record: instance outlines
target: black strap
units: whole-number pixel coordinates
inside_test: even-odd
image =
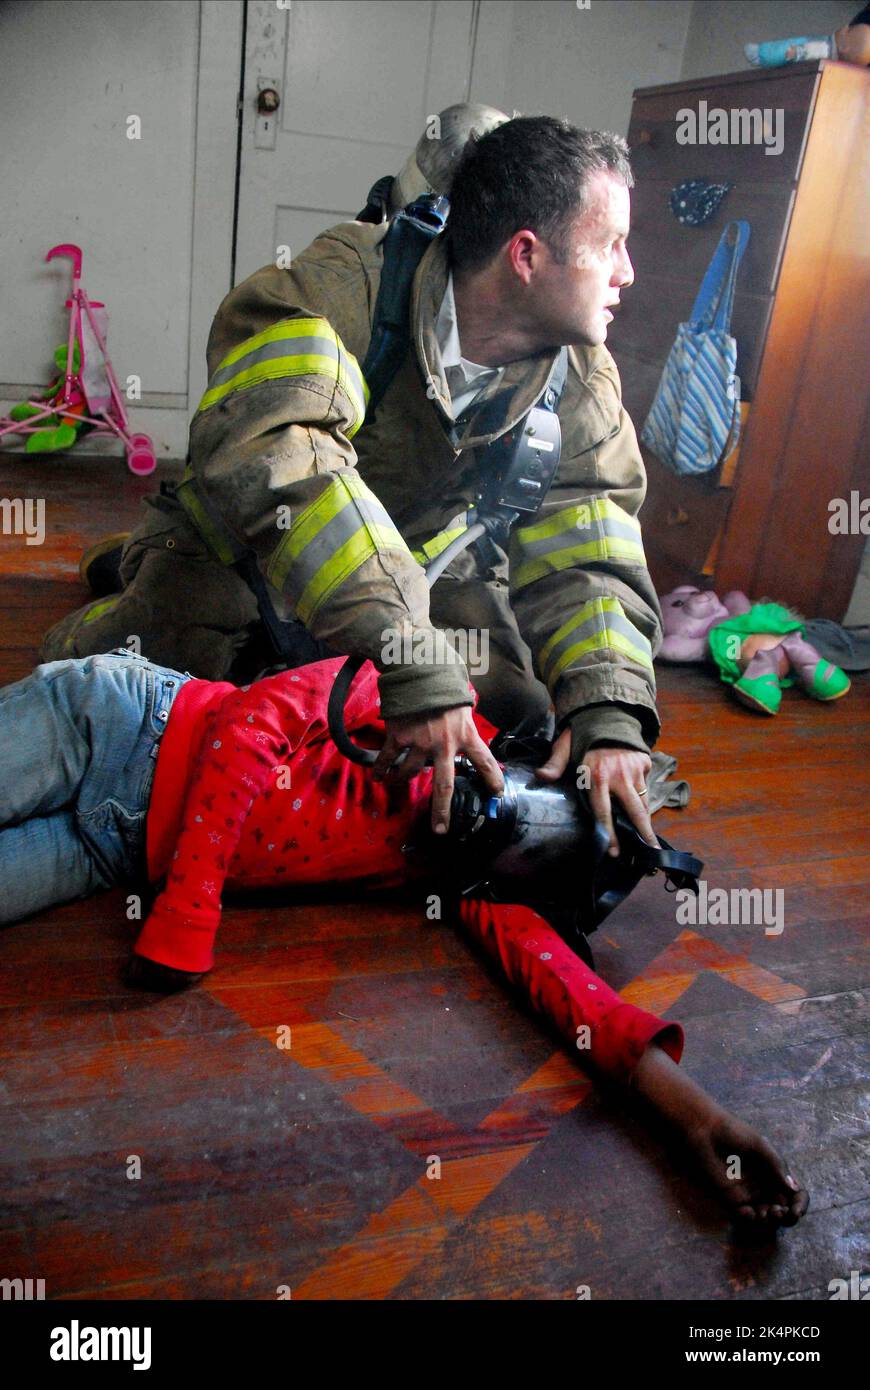
[[[410,343],[410,303],[413,278],[425,252],[435,237],[443,231],[449,210],[449,200],[441,195],[429,194],[421,197],[397,214],[383,243],[383,264],[370,344],[362,366],[362,373],[370,392],[366,419],[372,418],[387,388],[403,362]]]
[[[355,221],[376,224],[382,224],[388,217],[389,201],[394,181],[394,175],[384,175],[374,183],[367,196],[366,206],[356,216]]]
[[[690,853],[678,851],[658,832],[659,847],[648,845],[620,807],[614,807],[614,825],[620,845],[620,855],[615,857],[608,854],[609,838],[607,831],[596,819],[587,796],[579,791],[578,798],[587,823],[577,850],[577,863],[569,881],[554,884],[550,897],[536,885],[525,892],[520,882],[485,878],[486,872],[476,882],[472,872],[462,892],[471,896],[484,896],[493,902],[523,903],[539,913],[591,965],[591,958],[585,940],[633,891],[643,877],[664,872],[668,892],[687,889],[697,895],[703,862]],[[508,744],[495,742],[499,758],[505,758]],[[526,740],[516,740],[512,752],[517,750]]]
[[[620,854],[617,859],[607,853],[609,840],[606,830],[596,821],[592,829],[592,851],[595,867],[587,897],[578,912],[577,929],[582,932],[594,930],[634,889],[642,877],[664,872],[670,892],[685,888],[697,894],[699,877],[704,864],[691,853],[676,850],[664,837],[657,833],[658,847],[647,844],[622,810],[617,808],[614,817],[614,824],[620,846]]]
[[[471,548],[483,568],[498,566],[508,545],[510,529],[521,513],[510,501],[512,493],[511,485],[518,443],[536,412],[544,411],[553,416],[552,438],[550,442],[555,446],[546,456],[550,471],[544,490],[530,511],[532,515],[541,505],[558,467],[561,451],[561,431],[559,426],[558,411],[567,380],[568,366],[568,348],[563,346],[560,350],[543,391],[535,405],[512,430],[502,434],[485,448],[481,457],[480,472],[483,482],[481,501],[468,515],[469,526],[479,519],[486,525],[487,533],[474,542]],[[483,429],[487,423],[484,415]]]

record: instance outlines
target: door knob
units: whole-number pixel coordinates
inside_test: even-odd
[[[280,98],[278,93],[274,88],[268,87],[259,91],[257,98],[257,109],[260,114],[265,115],[269,114],[277,110],[280,104]]]

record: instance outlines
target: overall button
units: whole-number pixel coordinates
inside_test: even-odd
[[[158,720],[165,723],[168,719],[169,716],[167,712],[161,710],[157,715]]]

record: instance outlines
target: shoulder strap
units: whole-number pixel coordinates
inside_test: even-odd
[[[426,194],[417,199],[395,217],[384,241],[382,271],[370,344],[362,366],[362,372],[369,390],[367,418],[372,416],[403,360],[410,340],[410,302],[412,282],[423,255],[433,239],[443,231],[449,211],[449,200],[442,195]]]

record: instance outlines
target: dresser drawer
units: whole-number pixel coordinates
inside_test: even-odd
[[[752,80],[717,84],[717,79],[687,88],[669,89],[652,94],[636,93],[628,137],[635,180],[652,179],[667,181],[671,186],[689,177],[704,176],[712,181],[737,180],[793,182],[797,177],[807,123],[818,78],[815,64],[810,71],[781,73]],[[706,136],[713,133],[710,114],[719,109],[728,113],[728,134],[738,142],[742,133],[761,134],[762,119],[751,123],[747,117],[741,131],[737,111],[771,111],[771,136],[781,136],[781,153],[768,153],[765,143],[709,143]],[[678,143],[677,135],[686,133],[687,124],[677,113],[688,110],[695,113],[695,143]]]
[[[727,517],[733,494],[731,490],[717,486],[717,473],[698,477],[681,477],[671,472],[644,448],[644,461],[647,469],[648,493],[639,517],[650,571],[657,589],[662,582],[694,582],[701,573],[711,547]]]
[[[690,282],[698,290],[727,223],[741,218],[750,224],[750,237],[738,270],[737,287],[744,294],[765,296],[774,292],[794,197],[792,185],[780,183],[764,184],[741,177],[709,222],[700,227],[682,225],[673,214],[670,204],[671,183],[646,177],[639,180],[631,194],[631,228],[627,248],[635,270],[635,285],[640,288],[648,274],[662,273]],[[634,286],[625,292],[626,303],[637,293]]]

